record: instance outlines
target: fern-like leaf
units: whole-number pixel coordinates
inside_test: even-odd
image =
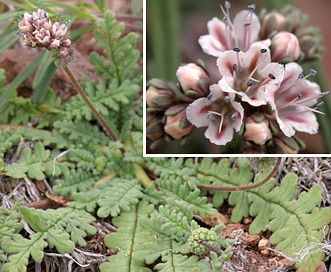
[[[43,250],[47,245],[43,237],[43,233],[36,233],[30,235],[30,239],[23,238],[21,235],[16,235],[11,239],[5,239],[1,244],[2,249],[8,253],[11,254],[8,259],[8,263],[5,263],[2,268],[2,271],[7,272],[17,271],[18,272],[25,272],[28,264],[29,257],[31,256],[35,261],[39,263],[42,261],[44,254]]]
[[[113,224],[118,227],[118,232],[109,234],[105,239],[105,243],[109,248],[120,249],[120,251],[117,255],[109,257],[109,261],[100,265],[101,271],[121,271],[125,272],[138,271],[152,271],[149,269],[144,267],[144,260],[148,252],[144,248],[144,244],[153,241],[152,235],[144,230],[139,222],[143,218],[147,218],[153,209],[153,205],[147,205],[146,202],[142,202],[133,207],[130,212],[124,212],[113,220]]]
[[[129,212],[132,204],[137,204],[139,200],[143,195],[141,191],[141,187],[136,180],[115,179],[111,181],[101,185],[99,185],[97,189],[86,192],[78,193],[73,195],[75,201],[67,204],[71,207],[74,207],[80,209],[85,209],[90,212],[94,211],[94,209],[97,209],[97,215],[100,217],[116,216],[122,211]]]

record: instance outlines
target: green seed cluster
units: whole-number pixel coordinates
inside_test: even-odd
[[[202,240],[212,245],[216,245],[216,241],[217,237],[215,232],[207,229],[205,228],[199,228],[194,230],[193,230],[190,237],[189,236],[188,243],[190,248],[193,253],[198,254],[202,254],[207,250],[205,246],[201,244]]]

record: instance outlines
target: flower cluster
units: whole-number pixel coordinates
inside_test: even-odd
[[[49,17],[48,13],[43,9],[38,9],[31,14],[25,13],[18,25],[20,30],[20,35],[25,45],[31,47],[44,47],[49,50],[57,50],[57,57],[63,65],[67,65],[71,61],[73,54],[73,46],[70,38],[65,36],[67,31],[67,25],[59,22],[52,22]]]
[[[177,74],[181,91],[181,95],[174,91],[149,89],[147,93],[147,105],[152,108],[163,108],[158,112],[164,112],[167,117],[161,121],[159,116],[158,128],[176,139],[186,137],[196,128],[207,127],[204,135],[211,143],[221,146],[225,145],[233,140],[235,134],[239,135],[243,142],[245,148],[239,152],[270,153],[296,153],[305,146],[296,136],[296,132],[314,134],[318,132],[318,124],[315,113],[322,113],[318,109],[323,103],[318,100],[330,92],[321,92],[319,85],[310,81],[307,77],[314,76],[318,73],[314,70],[305,75],[299,63],[318,56],[320,49],[317,45],[318,36],[310,34],[305,27],[306,21],[301,26],[299,13],[292,9],[284,9],[283,13],[263,13],[260,19],[254,12],[256,5],[249,5],[247,10],[239,11],[232,21],[230,14],[230,3],[226,1],[225,6],[221,8],[224,15],[223,19],[213,18],[207,24],[209,34],[199,37],[199,44],[205,53],[216,58],[216,62],[219,73],[219,79],[217,83],[211,84],[206,71],[191,63],[179,68]],[[286,13],[294,16],[289,19],[285,18]],[[156,98],[151,96],[157,92]],[[147,137],[155,135],[147,133]]]

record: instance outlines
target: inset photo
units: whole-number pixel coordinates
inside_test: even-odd
[[[331,111],[331,103],[328,89],[331,73],[331,65],[326,60],[331,58],[331,54],[328,50],[330,41],[322,39],[327,35],[329,18],[326,11],[331,3],[324,1],[318,7],[309,1],[300,1],[300,4],[293,1],[256,1],[254,5],[246,1],[204,1],[182,0],[178,1],[156,0],[148,0],[146,6],[146,54],[145,69],[146,80],[144,97],[145,113],[144,156],[172,156],[176,154],[182,156],[197,154],[201,156],[222,156],[222,154],[327,154],[331,152],[331,127],[330,123]]]

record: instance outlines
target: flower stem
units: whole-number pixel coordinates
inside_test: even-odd
[[[221,186],[207,185],[203,184],[198,187],[209,190],[226,191],[245,191],[253,189],[261,186],[271,179],[272,177],[276,172],[279,168],[281,163],[282,158],[278,157],[274,166],[272,169],[265,178],[263,178],[260,182],[252,184],[239,186]]]
[[[84,101],[88,106],[91,110],[95,117],[102,126],[112,140],[117,141],[118,139],[104,118],[96,109],[89,98],[88,97],[71,71],[68,67],[69,66],[64,66],[63,68],[67,74]]]

